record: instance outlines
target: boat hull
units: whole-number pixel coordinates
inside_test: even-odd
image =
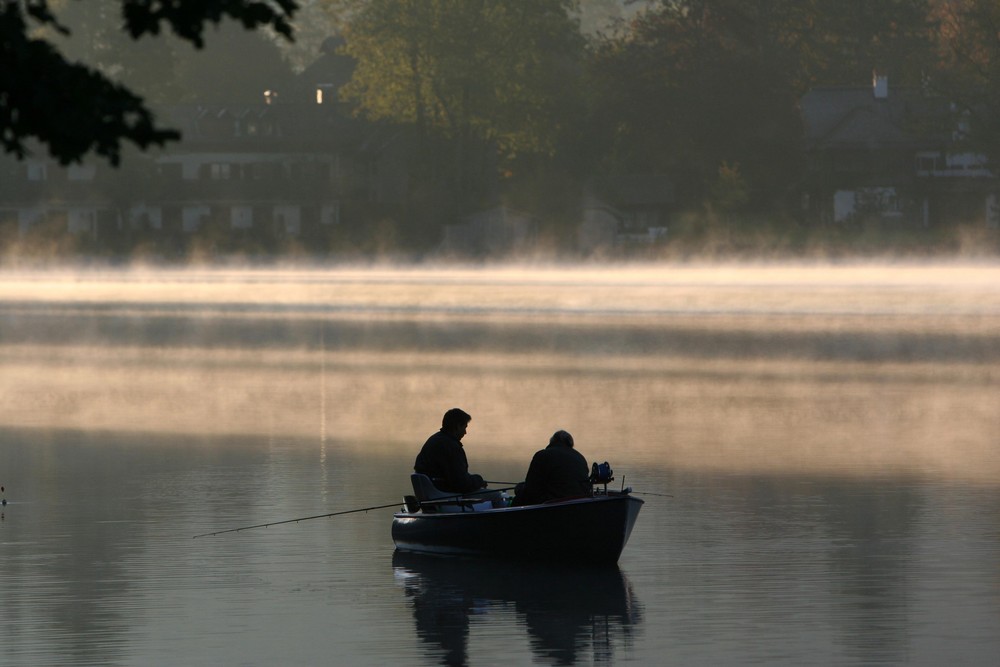
[[[397,550],[424,553],[451,553],[517,559],[589,563],[616,563],[631,533],[643,501],[624,494],[608,495],[521,507],[501,508],[470,512],[412,513],[402,512],[393,516],[392,537]]]

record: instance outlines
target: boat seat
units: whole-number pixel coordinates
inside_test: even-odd
[[[453,492],[442,491],[436,487],[428,476],[418,473],[411,473],[411,481],[416,499],[424,512],[436,513],[460,512],[486,510],[492,508],[492,502],[482,497],[464,497]]]
[[[432,481],[428,476],[418,473],[411,473],[411,483],[416,497],[418,501],[438,500],[448,498],[454,498],[458,494],[442,491],[435,487]]]

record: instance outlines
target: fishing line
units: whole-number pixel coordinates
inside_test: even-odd
[[[278,525],[349,514],[393,507],[398,507],[402,504],[396,501],[395,503],[354,509],[283,520],[228,529],[204,533],[193,536],[192,540],[201,537],[210,536]],[[491,489],[465,494],[459,494],[422,502],[426,504],[439,504],[443,501],[451,502],[472,496],[500,491],[511,490],[509,489]]]
[[[315,519],[368,511],[393,507],[399,507],[402,503],[396,502],[390,504],[360,508],[318,515],[309,516],[266,523],[240,527],[205,533],[193,536],[193,539],[198,537],[211,536],[227,533],[266,527]]]

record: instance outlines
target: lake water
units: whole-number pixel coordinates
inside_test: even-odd
[[[994,665],[1000,645],[1000,264],[748,265],[575,268],[97,271],[0,273],[0,478],[8,504],[0,509],[0,666],[61,665]],[[465,443],[473,470],[498,483],[521,480],[531,456],[559,428],[570,430],[587,460],[611,462],[617,480],[643,494],[646,504],[616,569],[584,569],[520,564],[512,559],[415,558],[393,553],[390,508],[193,539],[204,532],[401,502],[416,451],[453,405],[474,415]]]

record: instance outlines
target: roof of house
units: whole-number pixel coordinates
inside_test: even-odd
[[[307,146],[315,150],[323,150],[333,146],[359,146],[374,129],[325,105],[294,103],[222,106],[184,105],[171,106],[163,111],[165,124],[180,130],[185,145],[221,144],[234,149],[247,149],[258,150],[264,147],[279,150],[291,144]]]
[[[887,97],[876,97],[871,87],[820,87],[811,90],[800,99],[800,107],[806,143],[810,146],[876,146],[909,145],[941,140],[946,136],[941,132],[947,125],[949,110],[942,100],[925,95],[922,91],[911,88],[890,89]]]

